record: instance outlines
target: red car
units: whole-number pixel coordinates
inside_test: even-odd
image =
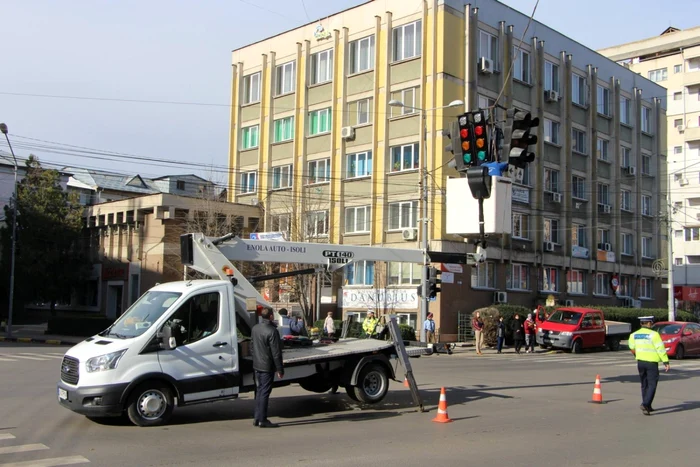
[[[674,322],[659,322],[654,324],[653,329],[659,333],[663,341],[666,348],[667,355],[680,360],[689,355],[700,355],[700,324],[672,321]]]

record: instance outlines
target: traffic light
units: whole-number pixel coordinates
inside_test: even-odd
[[[507,158],[509,164],[519,168],[524,169],[528,163],[534,161],[535,154],[528,151],[528,146],[533,145],[537,142],[537,136],[530,134],[531,130],[539,125],[539,118],[533,118],[529,112],[521,111],[510,109],[507,113],[507,123],[505,133],[505,143],[503,147],[503,153]]]
[[[461,172],[465,171],[468,167],[465,163],[464,158],[464,153],[460,136],[460,129],[458,121],[455,121],[450,124],[450,130],[443,130],[443,136],[449,138],[451,142],[445,149],[453,154],[454,158],[448,165],[454,168],[458,171]]]
[[[436,298],[437,294],[441,292],[441,289],[437,286],[442,283],[440,278],[441,270],[430,266],[429,271],[428,296],[430,298]]]
[[[469,113],[472,124],[473,132],[472,138],[473,152],[477,156],[472,158],[471,166],[479,166],[487,162],[491,162],[487,128],[486,123],[485,112],[481,110]]]

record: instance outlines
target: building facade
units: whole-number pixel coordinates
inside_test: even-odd
[[[513,195],[513,235],[488,248],[489,261],[478,267],[441,265],[452,272],[437,299],[430,304],[443,342],[459,339],[458,316],[498,300],[530,307],[552,296],[562,303],[652,306],[665,302],[665,293],[652,271],[652,263],[665,246],[665,231],[658,214],[665,193],[666,105],[665,89],[545,26],[494,0],[480,1],[478,9],[457,0],[426,0],[418,10],[412,1],[370,2],[233,51],[229,198],[239,203],[263,206],[268,230],[286,230],[292,239],[336,243],[421,248],[422,170],[428,171],[429,250],[464,254],[472,250],[459,238],[446,234],[444,187],[448,176],[458,176],[448,165],[453,156],[443,148],[450,142],[440,133],[463,111],[490,107],[492,119],[504,120],[505,112],[492,106],[500,96],[499,105],[527,110],[540,119],[536,157]],[[419,329],[416,287],[420,282],[420,265],[373,263],[352,264],[331,281],[331,301],[346,314],[364,312],[378,297],[398,296],[389,307]],[[421,151],[421,116],[426,115],[425,151]],[[466,103],[459,109],[437,109],[457,99]],[[392,99],[404,103],[403,107],[388,106]]]
[[[667,117],[667,146],[670,195],[670,212],[672,216],[674,233],[673,248],[674,284],[678,286],[677,298],[685,302],[700,303],[700,296],[694,290],[700,286],[700,169],[697,162],[700,158],[700,27],[683,30],[669,28],[658,36],[601,50],[600,53],[665,87],[668,102]]]

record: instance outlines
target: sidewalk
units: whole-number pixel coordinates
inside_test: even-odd
[[[12,338],[6,337],[6,330],[4,325],[0,330],[0,342],[32,343],[37,344],[62,345],[75,345],[83,341],[87,337],[52,335],[46,334],[47,327],[47,323],[35,325],[12,325]]]

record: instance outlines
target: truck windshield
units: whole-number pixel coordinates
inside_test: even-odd
[[[561,323],[571,325],[577,325],[583,313],[577,312],[557,310],[549,317],[548,321],[551,322]]]
[[[670,335],[679,334],[682,326],[678,324],[662,324],[660,325],[656,325],[652,328],[660,334]]]
[[[109,328],[105,331],[102,335],[120,338],[133,338],[141,335],[171,307],[181,295],[181,293],[174,292],[148,291],[135,303]]]

